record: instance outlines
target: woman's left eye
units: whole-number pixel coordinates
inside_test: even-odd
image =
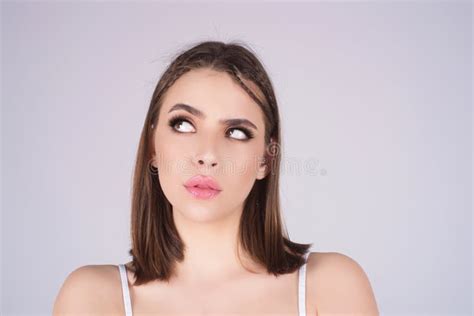
[[[253,137],[251,137],[250,136],[252,135],[249,135],[245,132],[240,129],[234,128],[233,128],[228,131],[228,134],[231,134],[237,136],[234,138],[241,140],[247,140]]]

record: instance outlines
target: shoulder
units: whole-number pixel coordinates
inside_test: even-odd
[[[62,285],[56,297],[53,309],[53,315],[60,315],[72,313],[76,313],[101,314],[105,312],[110,313],[110,312],[117,313],[121,302],[121,290],[119,270],[117,265],[88,265],[77,268],[69,273]]]
[[[362,313],[365,315],[378,315],[378,311],[373,291],[367,275],[359,263],[347,255],[335,252],[311,252],[308,258],[307,267],[308,293],[312,296],[310,299],[313,303],[312,308],[320,314],[351,313]]]

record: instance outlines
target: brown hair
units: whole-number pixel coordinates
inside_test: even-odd
[[[136,279],[134,285],[140,285],[156,279],[168,281],[172,275],[175,262],[184,260],[184,245],[175,226],[172,215],[172,206],[164,194],[157,175],[150,171],[149,166],[153,153],[153,126],[157,125],[159,111],[162,105],[163,97],[168,89],[181,75],[193,69],[205,68],[228,73],[254,100],[263,111],[265,124],[265,142],[266,150],[264,162],[268,164],[268,174],[262,180],[256,180],[245,202],[239,228],[239,245],[257,262],[262,264],[267,268],[267,272],[275,275],[293,272],[305,263],[304,256],[312,244],[301,244],[290,241],[281,217],[279,195],[279,172],[281,156],[280,121],[277,103],[271,82],[262,64],[246,45],[235,42],[227,43],[215,41],[205,41],[197,44],[177,55],[162,75],[154,91],[141,134],[133,177],[131,209],[131,248],[128,253],[133,257],[132,264]],[[255,93],[242,81],[252,81],[260,90]],[[262,95],[263,101],[255,94]]]

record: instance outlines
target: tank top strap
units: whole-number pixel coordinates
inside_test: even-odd
[[[132,311],[130,295],[128,283],[128,280],[126,268],[125,264],[119,264],[118,266],[119,268],[121,281],[122,289],[123,299],[125,310],[125,315],[128,316],[132,316]]]
[[[310,252],[309,252],[304,255],[305,261],[305,263],[299,268],[299,272],[298,293],[298,307],[299,315],[302,316],[306,316],[306,268],[308,257]]]

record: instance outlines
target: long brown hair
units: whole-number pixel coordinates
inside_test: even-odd
[[[260,61],[247,45],[236,42],[225,43],[217,41],[203,41],[178,54],[163,73],[153,93],[140,138],[133,178],[131,209],[131,248],[128,253],[133,257],[132,264],[136,279],[134,285],[140,285],[156,279],[168,281],[172,275],[175,262],[184,260],[184,245],[175,226],[172,215],[172,206],[164,194],[157,175],[149,170],[153,152],[153,126],[157,125],[159,111],[162,105],[163,97],[168,89],[181,75],[193,69],[205,68],[228,73],[253,99],[263,111],[265,124],[265,161],[269,171],[265,178],[256,181],[245,201],[239,225],[239,244],[255,261],[264,265],[268,272],[276,276],[292,272],[305,263],[304,256],[313,244],[301,244],[290,241],[280,213],[279,184],[281,152],[280,121],[277,103],[271,81]],[[251,81],[261,90],[255,92],[242,81]]]

